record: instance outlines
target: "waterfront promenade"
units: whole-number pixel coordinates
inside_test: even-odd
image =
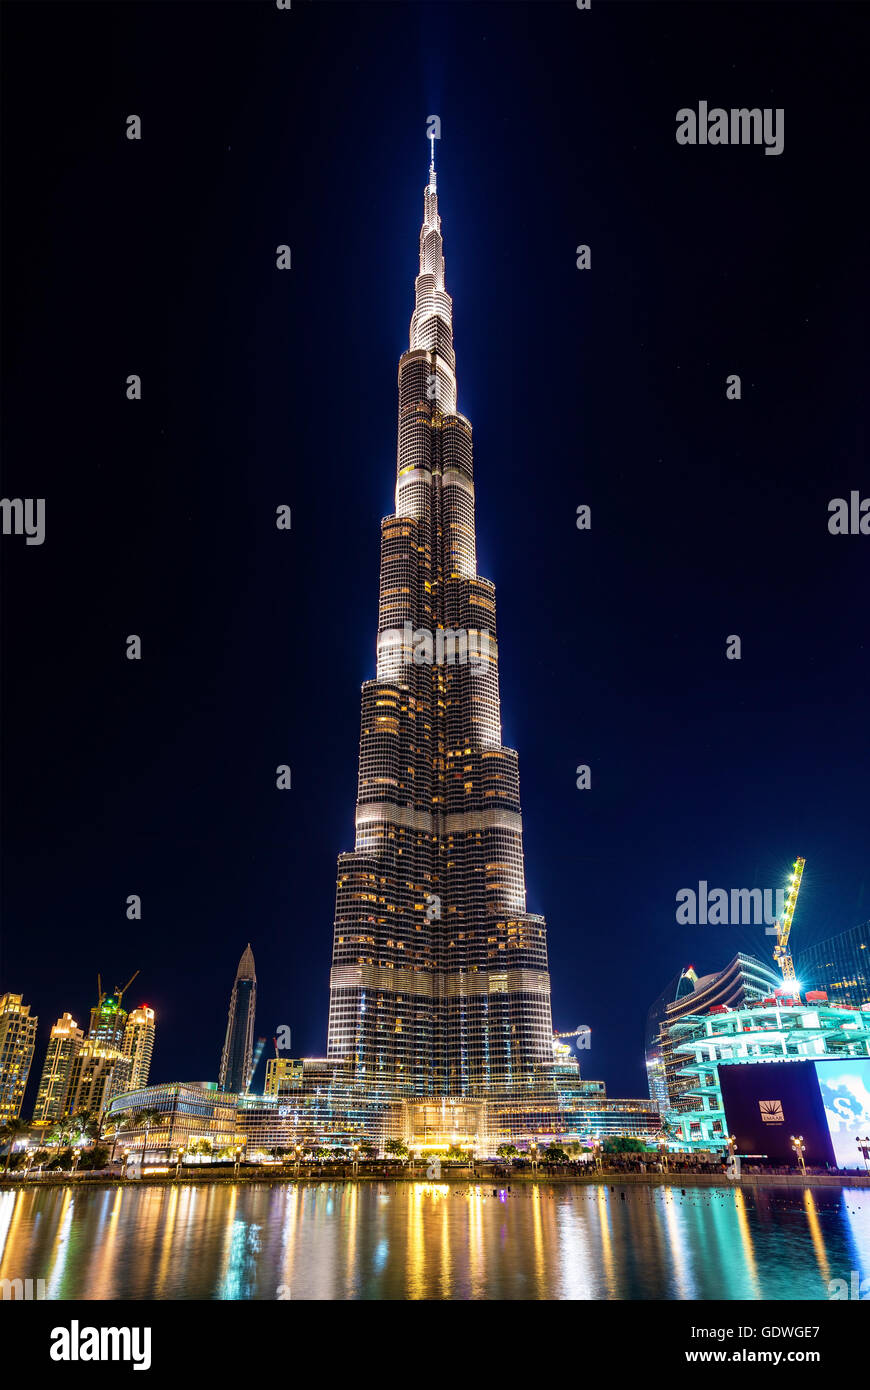
[[[735,1182],[719,1171],[674,1173],[623,1171],[556,1172],[545,1168],[514,1172],[494,1171],[483,1164],[474,1169],[443,1169],[436,1177],[429,1174],[426,1163],[398,1167],[373,1165],[354,1173],[351,1165],[314,1165],[284,1170],[277,1166],[242,1166],[237,1175],[231,1167],[184,1166],[177,1177],[175,1171],[145,1171],[144,1175],[123,1176],[107,1172],[72,1174],[60,1171],[28,1176],[0,1175],[0,1190],[57,1186],[93,1187],[134,1187],[153,1184],[163,1186],[195,1184],[287,1184],[319,1182],[361,1183],[414,1183],[501,1188],[534,1184],[606,1186],[614,1189],[639,1186],[678,1188],[694,1187],[741,1188],[768,1187],[797,1188],[870,1188],[870,1173],[841,1172],[820,1174],[780,1173],[745,1173]]]

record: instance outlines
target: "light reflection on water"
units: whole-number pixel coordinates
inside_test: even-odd
[[[58,1299],[745,1299],[827,1299],[829,1279],[870,1278],[870,1189],[727,1189],[592,1185],[512,1184],[512,1191],[418,1183],[362,1184],[324,1182],[299,1184],[180,1185],[97,1188],[53,1187],[0,1191],[0,1278],[45,1279],[46,1297]]]

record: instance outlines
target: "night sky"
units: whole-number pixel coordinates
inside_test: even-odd
[[[497,583],[504,743],[519,750],[529,910],[547,915],[556,1028],[592,1027],[582,1071],[617,1095],[646,1095],[642,1032],[648,1005],[680,968],[719,969],[740,949],[768,957],[773,943],[760,927],[676,926],[675,895],[683,886],[778,887],[796,854],[808,859],[793,937],[795,949],[870,918],[868,537],[828,534],[828,500],[870,490],[862,407],[866,391],[866,132],[862,97],[867,25],[856,5],[498,4],[294,4],[289,13],[267,4],[4,5],[3,495],[46,498],[46,543],[4,536],[3,988],[22,992],[41,1020],[25,1115],[29,1118],[50,1025],[67,1009],[83,1024],[97,992],[142,971],[125,1002],[158,1011],[152,1080],[216,1079],[232,977],[249,940],[259,974],[258,1036],[291,1027],[293,1056],[324,1054],[337,853],[352,848],[361,683],[374,674],[380,518],[394,509],[397,359],[406,348],[427,164],[426,115],[441,115],[437,162],[461,409],[474,422],[479,572]],[[676,111],[699,104],[784,108],[785,149],[677,146]],[[142,375],[142,402],[125,400],[128,374]],[[142,117],[142,142],[124,138],[128,114]],[[275,790],[275,768],[292,767],[292,791]],[[741,374],[742,400],[725,400],[728,374]],[[279,504],[292,507],[292,532],[274,528]],[[126,637],[142,636],[143,660],[126,660]],[[291,245],[292,271],[276,270],[276,246]],[[592,270],[576,270],[577,244],[591,245]],[[742,660],[725,660],[728,635],[742,636]],[[142,895],[142,921],[127,921],[126,898]],[[592,790],[574,786],[579,763],[592,766]],[[592,506],[592,530],[577,531],[578,505]]]

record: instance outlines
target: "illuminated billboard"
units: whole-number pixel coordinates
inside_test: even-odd
[[[818,1167],[835,1166],[835,1157],[815,1062],[810,1060],[746,1063],[720,1063],[718,1070],[727,1130],[736,1137],[738,1154],[758,1156],[771,1165],[793,1166],[797,1161],[791,1138],[798,1135],[803,1139],[805,1164]]]
[[[838,1167],[863,1168],[863,1160],[856,1142],[857,1137],[870,1136],[870,1058],[822,1059],[814,1063],[828,1127]]]

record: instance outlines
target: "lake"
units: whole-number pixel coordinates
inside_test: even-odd
[[[855,1188],[727,1188],[644,1186],[512,1184],[512,1190],[412,1182],[362,1183],[323,1181],[292,1183],[191,1184],[96,1187],[35,1187],[0,1192],[0,1279],[43,1279],[46,1299],[291,1299],[306,1300],[407,1299],[828,1299],[831,1279],[870,1278],[870,1190]]]

